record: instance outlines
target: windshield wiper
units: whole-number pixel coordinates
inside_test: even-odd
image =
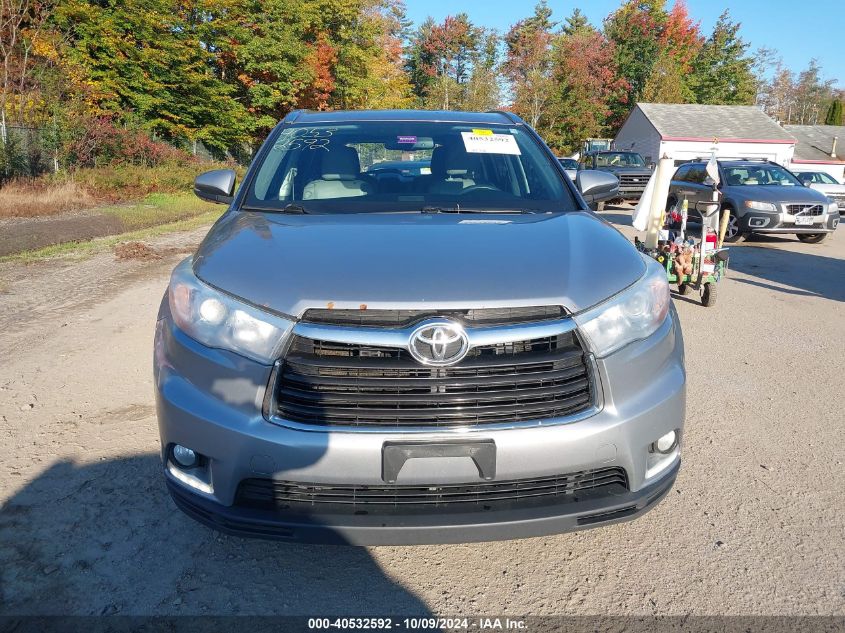
[[[455,207],[426,206],[421,209],[421,213],[434,214],[440,213],[473,214],[482,214],[486,213],[495,214],[527,214],[542,213],[538,210],[518,209],[475,208],[466,208],[456,204]]]
[[[243,206],[240,210],[249,211],[256,211],[272,213],[295,214],[309,214],[310,212],[300,205],[293,203],[291,203],[281,208],[273,207]]]
[[[459,213],[463,212],[460,207],[457,203],[455,207],[423,206],[420,212],[426,214],[449,213]]]

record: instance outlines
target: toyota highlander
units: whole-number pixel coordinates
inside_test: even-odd
[[[685,372],[682,334],[662,266],[640,254],[624,236],[589,210],[587,204],[618,195],[618,181],[609,174],[584,169],[573,182],[538,135],[513,113],[400,112],[295,112],[287,116],[270,134],[236,190],[234,171],[218,170],[198,176],[194,189],[201,198],[229,205],[193,255],[176,266],[159,310],[154,347],[155,384],[164,476],[175,505],[197,520],[224,533],[295,541],[355,544],[403,544],[480,541],[543,535],[628,521],[649,511],[671,488],[679,469],[685,410]]]

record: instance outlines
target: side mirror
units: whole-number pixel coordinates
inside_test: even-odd
[[[227,169],[209,171],[197,176],[194,182],[194,193],[201,199],[220,204],[230,204],[233,200],[236,176],[234,170]]]
[[[619,193],[619,181],[617,177],[611,173],[597,170],[583,170],[578,172],[576,179],[576,186],[587,203],[594,203],[618,197]]]
[[[653,171],[655,168],[655,163],[651,162],[647,164],[647,168]]]

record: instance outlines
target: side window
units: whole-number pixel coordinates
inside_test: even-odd
[[[703,184],[706,178],[706,173],[705,166],[701,164],[696,164],[692,165],[691,164],[688,180],[689,181],[696,184]]]
[[[676,172],[674,176],[673,175],[673,180],[680,181],[685,181],[687,180],[690,167],[689,165],[682,165]]]

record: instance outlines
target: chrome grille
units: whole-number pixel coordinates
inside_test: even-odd
[[[792,215],[818,216],[824,214],[824,205],[818,204],[787,204],[786,207],[788,213]]]
[[[634,187],[640,186],[644,188],[649,180],[649,176],[645,175],[636,175],[620,174],[618,177],[621,185],[630,185]]]
[[[457,364],[444,367],[430,367],[419,364],[405,348],[329,342],[295,335],[287,354],[277,371],[278,376],[274,391],[273,416],[284,420],[318,426],[431,427],[465,427],[562,417],[583,412],[593,404],[591,379],[584,351],[575,332],[514,342],[476,346]]]

